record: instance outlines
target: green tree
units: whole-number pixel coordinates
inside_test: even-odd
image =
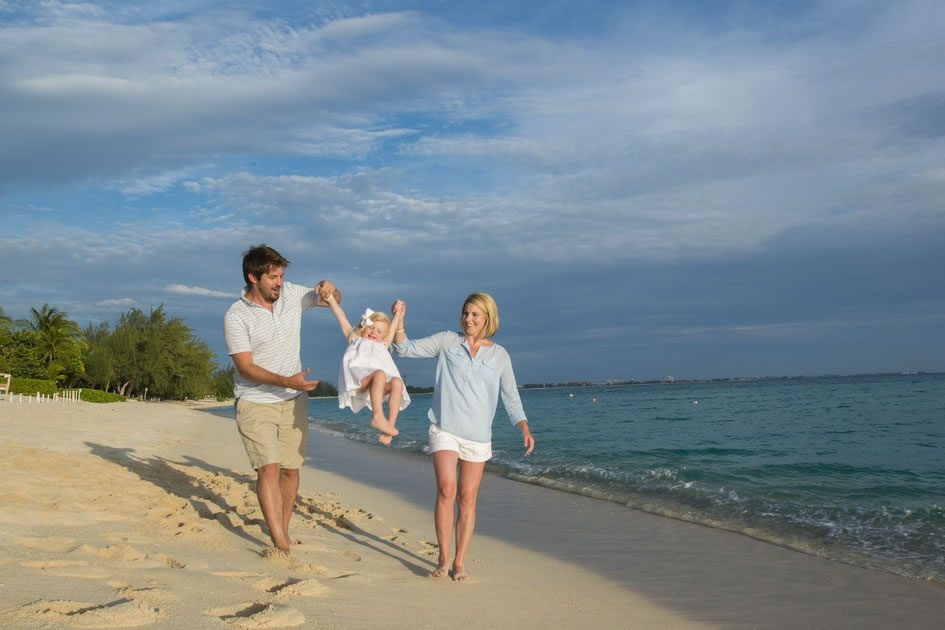
[[[321,381],[316,388],[309,393],[309,397],[332,397],[339,395],[335,385],[327,382]]]
[[[7,366],[3,369],[17,378],[48,379],[47,368],[41,360],[41,353],[38,347],[36,333],[30,330],[16,330],[9,334],[9,341],[0,348],[0,362]]]
[[[10,365],[7,359],[6,351],[12,342],[13,320],[5,314],[3,308],[0,306],[0,372],[6,373],[10,373]]]
[[[36,335],[36,346],[41,358],[47,369],[47,378],[59,380],[74,380],[84,372],[84,367],[81,362],[81,357],[84,347],[81,330],[76,323],[68,319],[68,314],[45,304],[38,310],[31,307],[30,314],[29,327]]]
[[[113,360],[114,373],[119,394],[127,396],[137,395],[173,398],[196,398],[205,396],[211,392],[211,379],[214,368],[212,351],[178,318],[168,319],[162,304],[147,315],[137,308],[122,314],[107,344]]]
[[[122,313],[114,331],[108,339],[106,344],[114,360],[114,368],[115,386],[118,394],[124,397],[138,376],[140,359],[137,355],[139,340],[145,333],[147,319],[139,309],[133,309],[129,312]]]
[[[228,367],[219,369],[214,372],[211,385],[211,394],[218,398],[229,398],[233,396],[234,380],[233,381],[235,369],[232,363]]]
[[[108,323],[102,323],[96,328],[90,323],[84,331],[87,347],[84,357],[85,370],[84,381],[93,388],[108,391],[117,376],[115,356],[109,342],[111,335]]]

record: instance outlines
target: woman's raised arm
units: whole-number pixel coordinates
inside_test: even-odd
[[[398,298],[391,307],[393,318],[389,331],[388,338],[388,346],[391,342],[396,343],[404,343],[406,336],[404,327],[405,307],[405,302]]]

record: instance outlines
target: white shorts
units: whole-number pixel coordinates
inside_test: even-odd
[[[445,450],[457,452],[460,460],[470,462],[486,462],[492,457],[491,442],[478,442],[462,438],[442,430],[436,425],[431,423],[428,432],[430,453]]]

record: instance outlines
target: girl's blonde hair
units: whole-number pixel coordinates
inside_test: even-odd
[[[358,325],[354,327],[348,336],[347,340],[348,344],[353,343],[357,338],[361,337],[365,327],[359,321]],[[390,325],[391,320],[384,312],[374,311],[368,318],[373,322],[378,322],[383,321]]]
[[[481,310],[486,317],[486,322],[483,331],[484,338],[491,338],[497,331],[499,327],[499,318],[496,304],[493,298],[489,294],[481,292],[471,293],[464,301],[460,314],[460,330],[464,330],[463,323],[463,312],[467,304],[471,304]]]

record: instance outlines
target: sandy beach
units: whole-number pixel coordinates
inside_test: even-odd
[[[630,510],[615,505],[492,477],[483,481],[478,528],[470,554],[470,584],[428,577],[436,557],[431,519],[432,473],[427,461],[312,431],[292,532],[295,542],[291,560],[266,557],[268,539],[253,490],[254,479],[232,421],[200,411],[198,404],[143,403],[30,405],[0,402],[0,457],[5,473],[0,479],[0,626],[15,628],[272,628],[289,627],[352,628],[649,628],[940,627],[945,607],[945,587],[835,563],[724,532]]]

